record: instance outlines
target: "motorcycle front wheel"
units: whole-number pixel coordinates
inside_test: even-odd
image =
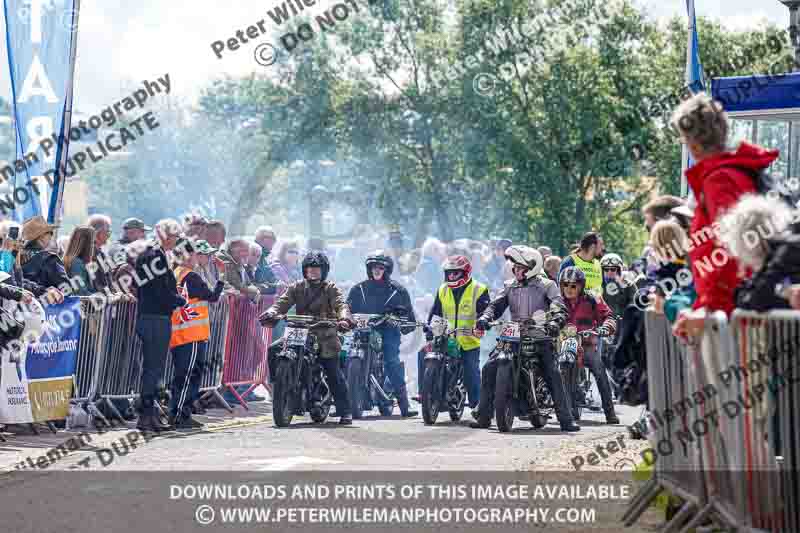
[[[577,398],[578,390],[578,372],[575,364],[566,364],[561,366],[561,376],[568,405],[571,411],[573,418],[576,422],[581,419],[582,411],[582,407]]]
[[[511,362],[502,362],[498,364],[497,371],[495,393],[495,417],[499,432],[510,432],[513,426],[514,419],[513,406],[513,368]]]
[[[322,423],[326,420],[329,415],[330,409],[330,405],[326,404],[321,407],[315,407],[311,408],[310,412],[310,416],[314,423]]]
[[[421,393],[423,421],[427,425],[431,425],[435,424],[438,417],[440,404],[441,362],[434,360],[426,361],[423,380],[423,385]]]
[[[277,364],[276,374],[273,384],[273,418],[277,427],[289,427],[293,417],[292,400],[291,402],[292,389],[290,381],[292,373],[292,362],[287,359],[280,359]]]
[[[348,358],[346,365],[346,375],[350,400],[351,414],[354,419],[362,419],[362,398],[364,390],[363,379],[363,360],[357,357]]]
[[[449,406],[449,414],[451,421],[456,422],[460,421],[464,412],[466,401],[466,390],[463,382],[459,382],[456,386],[457,390],[453,393],[458,395],[459,399],[457,403]]]

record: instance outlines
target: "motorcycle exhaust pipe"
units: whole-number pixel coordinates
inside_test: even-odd
[[[538,412],[539,408],[538,404],[538,400],[536,396],[536,390],[534,381],[533,374],[529,369],[527,373],[529,379],[531,394],[533,401],[534,406]]]
[[[370,374],[370,381],[384,400],[388,402],[393,400],[390,398],[388,396],[377,381],[377,380],[374,375]]]

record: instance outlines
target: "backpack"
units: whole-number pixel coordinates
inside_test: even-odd
[[[767,196],[776,201],[782,202],[788,207],[793,210],[800,208],[800,180],[796,178],[785,179],[779,178],[772,174],[765,168],[759,171],[734,165],[724,165],[741,171],[751,175],[752,177],[758,194]],[[704,199],[702,193],[697,202],[708,218],[708,213],[705,207]]]

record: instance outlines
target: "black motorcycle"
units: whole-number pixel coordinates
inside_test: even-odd
[[[348,383],[351,411],[353,419],[360,419],[365,411],[370,411],[376,407],[382,416],[391,416],[396,401],[395,392],[385,372],[382,338],[376,329],[384,325],[400,328],[400,327],[423,325],[404,321],[396,314],[388,313],[383,315],[365,314],[353,314],[352,319],[356,325],[352,332],[352,336],[343,343],[345,375]],[[401,361],[401,367],[405,375],[404,365]]]
[[[466,401],[466,389],[464,383],[464,370],[462,352],[456,340],[458,334],[474,335],[473,329],[461,328],[453,330],[448,330],[446,321],[440,317],[434,317],[431,327],[434,338],[425,348],[426,353],[424,357],[424,370],[421,393],[422,415],[426,425],[434,425],[441,410],[447,410],[452,421],[457,422],[462,418]]]
[[[586,377],[586,369],[583,363],[583,354],[582,337],[578,335],[575,325],[569,324],[562,332],[557,360],[559,371],[564,387],[566,399],[574,420],[580,421],[584,402],[579,400],[579,388]]]
[[[546,314],[539,312],[533,318],[522,321],[496,322],[489,324],[499,328],[494,358],[498,361],[494,399],[495,407],[495,418],[500,432],[511,432],[515,416],[529,421],[534,428],[538,429],[544,427],[554,410],[554,405],[551,393],[545,382],[540,352],[548,345],[554,350],[555,338],[547,335],[545,331]]]
[[[280,351],[276,355],[272,385],[273,415],[276,427],[288,427],[295,414],[303,416],[307,411],[314,423],[323,423],[328,417],[333,400],[331,388],[326,380],[324,369],[320,363],[320,346],[315,334],[309,330],[319,327],[338,327],[336,322],[322,321],[315,317],[302,315],[292,315],[284,317],[276,317],[276,321],[285,318],[286,326]]]

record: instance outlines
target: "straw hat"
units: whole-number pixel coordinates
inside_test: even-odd
[[[22,239],[26,241],[33,241],[45,234],[54,230],[60,226],[56,225],[52,225],[47,223],[43,216],[39,215],[30,218],[24,221],[22,228]]]

